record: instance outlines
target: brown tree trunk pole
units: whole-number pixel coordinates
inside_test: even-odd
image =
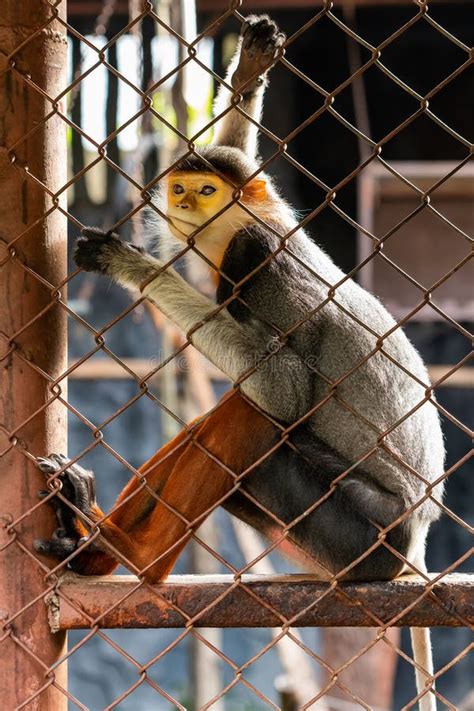
[[[65,634],[49,634],[44,597],[51,585],[45,564],[33,550],[32,542],[37,537],[47,537],[54,528],[53,514],[48,504],[38,505],[37,490],[44,487],[44,478],[34,466],[34,456],[55,451],[66,451],[66,408],[55,397],[58,391],[50,383],[66,368],[66,314],[56,300],[50,285],[57,286],[66,274],[66,219],[54,206],[52,198],[35,180],[40,181],[55,193],[66,180],[66,146],[64,122],[56,116],[42,122],[53,106],[40,91],[54,99],[65,86],[66,44],[64,29],[54,18],[53,4],[38,0],[2,0],[0,15],[0,456],[0,705],[3,711],[66,711],[66,663],[52,669],[65,651]],[[65,13],[66,0],[62,1],[59,12]],[[61,395],[65,396],[65,383],[60,382]],[[14,247],[8,246],[17,237]]]
[[[379,709],[388,709],[392,708],[397,655],[393,648],[382,641],[378,642],[341,672],[338,673],[338,680],[353,694],[360,698],[371,707]],[[338,669],[354,656],[375,638],[377,630],[373,628],[355,628],[341,627],[323,629],[323,649],[320,656],[334,669]],[[400,630],[393,627],[387,630],[385,636],[393,645],[398,645],[400,638]],[[351,700],[349,694],[336,685],[328,692],[331,697],[343,698],[346,702]],[[355,703],[354,708],[359,704]]]

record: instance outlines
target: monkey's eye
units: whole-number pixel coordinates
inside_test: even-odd
[[[174,184],[172,188],[173,194],[177,194],[176,195],[184,193],[185,191],[183,186],[179,184]]]
[[[211,185],[204,185],[200,191],[200,194],[207,196],[208,196],[216,192],[216,188]]]

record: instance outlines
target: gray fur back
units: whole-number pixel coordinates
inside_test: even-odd
[[[311,423],[316,434],[351,461],[356,461],[376,445],[380,434],[396,426],[379,444],[377,449],[362,466],[387,488],[399,494],[408,506],[419,501],[425,493],[427,482],[432,482],[443,474],[445,452],[438,411],[433,402],[424,402],[426,386],[430,385],[427,371],[419,354],[400,327],[382,341],[382,349],[403,367],[398,366],[379,350],[336,386],[336,394],[312,416]],[[305,332],[307,356],[314,354],[317,369],[333,382],[347,373],[376,348],[377,338],[383,336],[395,326],[395,322],[379,300],[350,279],[337,288],[334,297],[312,320],[312,333]],[[321,249],[311,242],[300,230],[289,242],[289,249],[327,283],[335,284],[345,276]],[[306,267],[298,266],[299,277],[312,284],[313,308],[327,298],[329,288],[316,278],[304,273]],[[418,511],[431,521],[439,516],[441,510],[429,499]],[[323,399],[330,389],[322,378],[315,378],[315,403]],[[436,498],[441,499],[444,485],[440,484],[433,490]],[[351,315],[369,327],[370,331],[353,319]],[[296,275],[295,289],[299,291],[299,280]],[[336,399],[349,404],[349,409]],[[416,377],[411,377],[403,368]],[[408,418],[403,418],[413,410]]]

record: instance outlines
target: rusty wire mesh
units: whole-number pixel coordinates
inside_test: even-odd
[[[297,229],[307,225],[328,208],[371,243],[370,254],[361,261],[337,284],[327,284],[328,297],[317,309],[322,309],[329,302],[337,303],[337,290],[347,279],[356,277],[365,266],[377,258],[385,262],[419,292],[419,302],[399,318],[393,330],[403,327],[420,311],[428,306],[467,338],[471,338],[470,331],[436,303],[437,290],[472,258],[472,238],[451,219],[439,212],[430,201],[432,194],[469,163],[473,144],[440,118],[430,107],[430,101],[450,83],[462,75],[472,62],[472,50],[430,16],[428,2],[419,1],[413,5],[411,18],[375,47],[348,26],[330,2],[322,2],[312,18],[286,40],[285,49],[289,48],[298,38],[324,19],[333,23],[358,47],[362,48],[371,56],[332,91],[326,90],[282,55],[278,60],[281,67],[295,75],[323,99],[322,105],[282,139],[258,123],[260,132],[274,148],[262,163],[259,170],[269,170],[276,159],[284,160],[324,192],[325,198],[299,222]],[[142,2],[135,16],[116,34],[100,48],[79,32],[73,24],[62,19],[57,10],[62,2],[49,0],[50,18],[47,24],[58,21],[67,33],[96,54],[96,60],[85,72],[79,65],[70,82],[58,96],[50,96],[15,66],[15,55],[44,28],[27,37],[10,56],[6,71],[13,74],[32,90],[42,95],[51,109],[41,122],[45,123],[53,116],[60,117],[70,129],[92,146],[97,155],[58,189],[42,183],[23,165],[17,166],[27,180],[39,186],[51,199],[50,211],[58,210],[64,213],[76,233],[84,226],[77,218],[62,206],[61,197],[82,180],[98,164],[104,165],[132,186],[139,197],[113,226],[117,230],[148,207],[161,214],[153,199],[153,188],[173,169],[174,162],[144,185],[135,175],[131,175],[108,155],[108,149],[126,127],[147,115],[162,123],[182,141],[181,157],[196,151],[196,142],[220,117],[213,118],[195,135],[187,136],[153,104],[153,96],[166,81],[189,63],[196,62],[219,85],[225,80],[197,57],[196,48],[202,39],[216,31],[230,19],[243,21],[241,2],[233,2],[191,42],[186,41],[178,32],[163,21],[153,2]],[[175,605],[175,611],[181,615],[183,629],[170,644],[163,648],[144,664],[131,656],[118,641],[101,629],[101,619],[87,618],[88,633],[69,648],[66,656],[70,659],[94,637],[99,638],[136,670],[136,682],[108,702],[107,708],[116,708],[140,686],[147,685],[159,697],[177,708],[187,708],[149,674],[150,669],[183,640],[192,637],[217,655],[230,670],[233,679],[202,707],[211,708],[237,685],[244,685],[261,705],[257,708],[280,708],[277,704],[247,678],[245,672],[284,638],[290,639],[319,667],[327,672],[328,678],[316,696],[307,699],[301,708],[311,708],[337,686],[357,707],[370,708],[367,702],[341,681],[341,673],[364,655],[375,645],[382,642],[411,665],[414,661],[386,633],[426,596],[461,625],[469,628],[469,622],[447,606],[433,591],[438,581],[458,567],[469,555],[469,551],[434,578],[425,574],[403,559],[426,582],[423,594],[388,622],[382,620],[358,598],[357,603],[377,628],[376,635],[357,649],[343,665],[334,668],[294,632],[299,620],[337,588],[341,577],[379,546],[386,546],[395,557],[404,558],[386,540],[387,533],[411,513],[411,508],[380,533],[377,543],[349,566],[331,577],[326,589],[310,605],[287,617],[259,597],[241,577],[258,561],[278,547],[299,520],[287,524],[276,520],[281,530],[280,536],[254,559],[241,566],[234,565],[204,540],[197,531],[192,538],[233,577],[225,592],[193,616]],[[90,434],[90,443],[71,460],[78,461],[89,452],[101,447],[133,476],[140,476],[136,469],[107,440],[105,428],[141,398],[145,398],[175,421],[181,427],[186,425],[179,413],[173,412],[152,386],[155,376],[190,347],[190,334],[165,358],[150,366],[148,372],[138,374],[107,344],[107,336],[113,327],[135,311],[144,301],[139,297],[99,328],[95,328],[58,294],[63,284],[50,284],[36,271],[18,256],[17,249],[28,236],[30,225],[8,242],[3,266],[13,259],[31,278],[41,281],[51,292],[51,300],[65,310],[73,323],[87,330],[95,344],[56,379],[37,369],[40,376],[48,379],[52,400],[59,400],[84,426]],[[453,230],[465,243],[465,256],[440,278],[428,286],[422,284],[386,254],[383,246],[420,212],[430,212]],[[235,589],[239,589],[279,618],[281,630],[242,665],[234,663],[199,630],[199,620]],[[422,189],[383,158],[384,147],[421,116],[430,119],[465,149],[465,157],[427,189]],[[427,23],[450,43],[454,43],[465,56],[465,61],[425,94],[420,94],[392,72],[383,62],[383,52],[407,31],[419,23]],[[417,197],[418,205],[387,232],[378,236],[359,223],[338,205],[338,193],[355,180],[374,162],[382,165]],[[417,107],[406,119],[377,141],[365,134],[338,111],[336,105],[338,96],[372,68],[376,68],[416,102]],[[327,184],[299,163],[287,150],[290,143],[298,134],[325,114],[329,115],[354,134],[364,147],[364,157],[354,169],[335,185]],[[137,392],[101,423],[95,424],[68,401],[57,387],[67,376],[71,376],[97,353],[113,360],[136,383]],[[115,66],[108,61],[107,52],[125,34],[138,31],[144,18],[150,18],[178,41],[185,55],[170,73],[144,87],[136,86]],[[78,89],[88,74],[98,67],[105,67],[107,72],[136,92],[141,104],[139,110],[109,133],[104,141],[98,142],[70,117]],[[468,436],[473,436],[468,427],[433,398],[433,391],[469,362],[470,353],[453,366],[431,385],[421,382],[383,348],[389,333],[378,339],[376,348],[336,381],[332,382],[315,368],[315,372],[331,384],[331,398],[340,384],[377,352],[381,352],[425,388],[424,402],[431,401],[444,417]],[[27,507],[19,519],[9,522],[6,530],[10,535],[8,545],[16,546],[44,570],[44,598],[56,587],[57,575],[64,570],[70,558],[50,570],[43,561],[27,547],[18,533],[22,520],[30,515],[32,509]],[[5,623],[6,633],[28,654],[42,661],[30,644],[14,637],[14,621],[37,600],[31,600],[14,612]],[[20,359],[26,369],[35,368],[35,364],[15,345],[18,333],[2,334],[5,350],[2,356]],[[470,532],[469,524],[432,495],[434,485],[424,481],[426,493],[417,506],[427,499],[435,501],[445,515]],[[240,475],[223,466],[234,482],[232,489],[209,509],[200,521],[239,488],[250,471],[259,464],[261,459]],[[365,461],[377,447],[383,447],[395,460],[399,457],[384,440],[388,434],[411,415],[412,411],[379,435],[378,445],[366,453],[360,461]],[[108,0],[97,18],[94,33],[103,34],[115,9],[115,2]],[[13,430],[10,423],[1,425],[11,447],[22,447],[16,436],[25,423],[20,421]],[[135,586],[126,596],[133,595],[133,589],[145,588],[152,597],[161,596],[143,577],[144,570],[134,570],[139,575]],[[472,645],[463,648],[448,665],[436,670],[434,679],[441,677],[448,669],[468,655]],[[179,254],[168,261],[168,267],[189,251],[200,253],[193,239]],[[468,453],[443,474],[442,480],[455,473],[469,458]],[[290,234],[277,236],[283,239],[280,247],[293,257]],[[373,335],[378,336],[368,323],[364,323],[346,310],[346,315]],[[281,342],[309,318],[315,315],[314,311],[281,335]],[[81,701],[69,691],[62,689],[74,707],[85,708]],[[27,708],[45,689],[41,686],[33,696],[24,699],[23,707]],[[326,398],[316,404],[299,422],[304,421],[325,404]],[[438,700],[451,709],[457,708],[437,690]],[[74,269],[67,275],[66,284],[79,277],[79,269]],[[18,144],[8,146],[10,159],[14,160]],[[362,417],[350,405],[338,399],[356,417]],[[48,684],[55,681],[50,669],[45,669]],[[423,478],[405,462],[400,462],[416,477]],[[416,695],[405,708],[413,708],[419,700]],[[40,453],[24,450],[25,457],[33,458]],[[261,510],[276,518],[262,504],[253,500]],[[94,528],[90,543],[99,532],[100,521]],[[242,375],[240,380],[249,377],[257,365]],[[288,430],[281,426],[282,442],[288,435]],[[311,510],[315,510],[326,497],[314,502]],[[196,522],[185,521],[187,528],[192,529]],[[159,496],[149,487],[149,494],[159,500]],[[342,472],[334,484],[346,476],[347,472]],[[133,570],[133,564],[125,559],[124,564]],[[167,605],[173,605],[168,598],[161,598]],[[42,501],[35,506],[46,506],[48,501]],[[340,588],[342,597],[351,597]],[[30,418],[37,417],[42,413],[33,412]],[[238,189],[233,200],[240,199]],[[104,609],[102,613],[105,617],[110,610]],[[59,597],[65,594],[59,587]],[[27,322],[22,331],[32,324]],[[218,274],[220,267],[213,265]],[[207,456],[216,459],[209,451]],[[42,311],[35,320],[42,318]]]

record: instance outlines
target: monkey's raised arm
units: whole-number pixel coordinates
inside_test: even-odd
[[[170,267],[160,272],[162,264],[151,256],[136,249],[121,241],[117,235],[109,235],[94,228],[83,230],[84,237],[77,242],[76,262],[83,270],[101,272],[124,286],[142,289],[142,293],[156,304],[162,312],[189,336],[193,345],[230,378],[234,382],[256,367],[240,384],[241,389],[253,402],[276,418],[291,423],[306,413],[312,405],[311,371],[300,357],[288,346],[279,347],[271,331],[258,322],[238,323],[229,313],[198,292]]]
[[[242,94],[243,97],[238,107],[258,123],[261,119],[265,89],[268,83],[267,74],[286,38],[278,29],[277,25],[266,16],[251,16],[246,18],[236,52],[227,70],[226,83]],[[226,113],[215,125],[214,145],[222,145],[240,148],[249,158],[255,158],[257,153],[257,141],[258,127],[235,108]],[[222,114],[232,103],[233,94],[221,84],[214,107],[214,116]]]

